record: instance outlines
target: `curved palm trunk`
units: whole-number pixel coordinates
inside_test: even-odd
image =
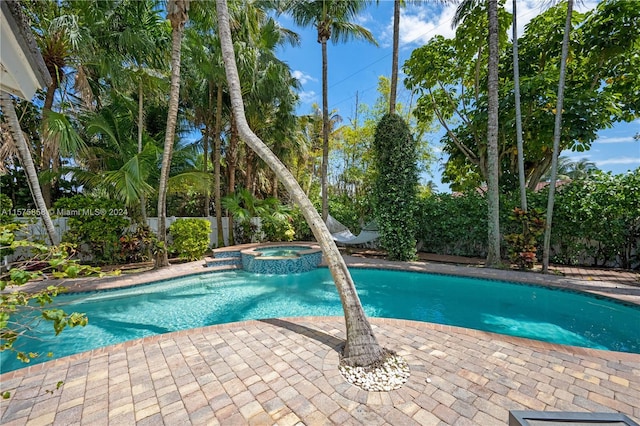
[[[352,279],[344,261],[324,222],[302,190],[290,171],[250,129],[244,115],[244,108],[229,25],[229,17],[225,0],[216,0],[218,16],[219,30],[222,49],[232,102],[232,106],[239,130],[244,140],[269,166],[276,174],[294,200],[300,207],[322,249],[340,296],[345,316],[347,339],[344,351],[344,361],[356,365],[369,366],[383,359],[385,353],[378,343],[366,318]]]
[[[46,116],[52,109],[55,92],[58,87],[58,77],[56,73],[52,73],[53,79],[51,84],[47,87],[47,91],[45,95],[45,100],[43,106],[43,116]],[[51,146],[52,142],[48,141],[48,137],[46,135],[42,145],[41,159],[40,157],[41,170],[52,170],[52,148]],[[52,200],[53,181],[49,181],[42,184],[42,195],[47,206],[51,208]]]
[[[322,86],[323,90],[322,99],[323,126],[322,130],[323,142],[323,147],[321,171],[322,213],[322,219],[326,222],[328,215],[328,168],[329,146],[329,127],[328,104],[328,76],[327,43],[327,39],[323,37],[321,40],[322,52]]]
[[[516,8],[517,4],[517,0],[513,0],[513,19],[512,23],[513,33],[513,56],[514,78],[514,86],[516,125],[517,152],[518,154],[518,169],[521,205],[522,210],[527,211],[526,181],[525,177],[524,162],[523,140],[522,129],[522,120],[520,95],[519,65],[517,31],[517,13]]]
[[[181,50],[181,43],[184,25],[187,19],[188,1],[184,0],[175,2],[181,4],[175,8],[183,7],[184,14],[180,17],[170,16],[172,27],[172,42],[171,65],[172,70],[169,105],[160,178],[157,210],[158,212],[158,240],[166,246],[167,241],[166,234],[166,198],[168,181],[176,128],[179,98],[180,80]],[[160,250],[156,256],[156,267],[169,266],[167,250],[164,250]]]
[[[392,63],[392,67],[390,87],[389,108],[389,113],[394,115],[396,106],[397,87],[398,71],[399,37],[400,9],[400,0],[394,0],[394,9],[393,32],[393,42]]]
[[[0,102],[11,133],[18,151],[21,163],[24,169],[31,194],[35,204],[40,213],[40,217],[45,227],[47,234],[52,245],[57,244],[57,234],[46,205],[38,179],[37,173],[26,141],[22,132],[12,100],[10,96],[7,92],[2,91],[0,94]]]
[[[548,273],[552,218],[553,214],[555,191],[555,187],[557,176],[558,161],[560,137],[561,137],[562,112],[564,97],[564,91],[566,72],[566,64],[568,56],[569,42],[569,38],[571,30],[571,25],[573,5],[573,0],[568,0],[567,5],[567,17],[565,25],[562,48],[557,102],[554,129],[553,151],[552,160],[547,209],[543,247],[543,260],[542,273]]]
[[[488,247],[487,266],[497,266],[501,264],[500,249],[499,212],[499,186],[498,127],[498,57],[499,53],[498,46],[498,7],[497,0],[488,0],[489,39],[488,87],[488,117],[487,140],[487,176],[488,226]]]

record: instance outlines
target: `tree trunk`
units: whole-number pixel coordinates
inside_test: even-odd
[[[143,116],[143,98],[144,94],[143,92],[142,77],[139,82],[139,86],[138,117],[138,153],[141,153],[143,148],[143,142],[142,144],[143,136],[144,123]],[[146,207],[146,197],[143,192],[140,197],[140,209],[141,213],[142,223],[146,225],[147,220]]]
[[[245,161],[245,181],[244,185],[247,190],[252,194],[250,195],[255,195],[254,178],[254,171],[256,167],[256,161],[254,152],[250,150],[246,150]]]
[[[397,87],[398,71],[399,38],[400,10],[400,0],[394,0],[394,9],[393,32],[393,41],[392,64],[390,88],[389,105],[389,113],[394,115],[396,106]]]
[[[237,123],[237,119],[233,110],[231,116],[231,125],[229,143],[228,151],[226,156],[228,173],[228,194],[235,194],[235,178],[238,154],[237,154],[239,142],[239,137]],[[229,245],[234,245],[235,243],[233,228],[233,219],[232,215],[228,213],[227,215],[228,219],[228,237]]]
[[[215,197],[215,206],[217,230],[217,247],[221,247],[224,246],[224,238],[222,220],[221,191],[221,184],[220,180],[221,176],[221,169],[220,165],[221,161],[221,139],[220,139],[222,124],[222,97],[223,93],[221,84],[217,86],[216,108],[216,119],[214,135],[214,156],[213,160],[214,166],[214,177],[215,181],[214,185]]]
[[[33,160],[29,148],[22,132],[12,100],[10,96],[7,92],[2,91],[0,94],[0,105],[2,106],[3,112],[16,146],[20,160],[25,172],[30,191],[36,207],[39,211],[40,217],[45,227],[47,234],[52,245],[58,244],[57,233],[49,214],[42,192]]]
[[[322,219],[326,222],[328,215],[328,168],[329,146],[329,127],[328,104],[328,92],[327,49],[327,38],[321,38],[322,54],[322,102],[323,124],[322,130],[323,142],[323,147],[321,171],[321,185],[322,207]]]
[[[52,141],[48,140],[48,136],[45,136],[43,141],[40,161],[41,167],[41,171],[48,171],[52,169]],[[55,92],[58,87],[58,82],[56,74],[50,74],[54,77],[52,83],[48,86],[43,107],[43,116],[46,116],[52,109]],[[50,180],[42,184],[42,195],[47,206],[47,207],[51,207],[52,203],[52,196],[53,182]],[[44,135],[48,134],[45,130]]]
[[[513,32],[513,56],[514,78],[514,86],[516,125],[517,153],[518,155],[518,167],[519,183],[521,203],[521,209],[526,212],[528,210],[527,206],[526,183],[524,164],[523,138],[522,129],[522,120],[520,95],[519,65],[517,31],[517,13],[516,8],[517,4],[517,0],[513,0],[513,20],[512,24]]]
[[[278,197],[278,185],[279,181],[277,177],[278,176],[274,174],[272,185],[272,197],[277,199]]]
[[[369,366],[384,359],[385,352],[378,343],[368,322],[356,291],[355,286],[344,261],[324,222],[287,168],[250,129],[244,115],[244,108],[229,25],[229,19],[226,0],[216,0],[218,16],[219,32],[234,114],[239,129],[245,141],[276,174],[294,200],[299,205],[304,216],[322,248],[325,259],[328,265],[340,296],[345,316],[347,336],[344,352],[344,361],[354,365]]]
[[[548,273],[552,218],[553,213],[559,151],[559,147],[562,127],[562,112],[564,97],[564,90],[566,74],[566,62],[567,64],[573,5],[573,0],[568,0],[567,5],[567,17],[565,25],[562,49],[558,90],[554,130],[553,149],[550,181],[544,237],[543,248],[543,260],[542,273]]]
[[[212,112],[213,108],[213,82],[214,81],[210,80],[208,86],[208,113],[205,119],[205,131],[203,137],[203,171],[206,175],[208,172],[209,144],[209,140],[211,129],[210,113]],[[206,188],[204,200],[204,216],[209,218],[210,214],[210,195],[209,186],[206,184]]]
[[[499,52],[498,47],[498,7],[497,0],[488,0],[489,39],[488,88],[488,117],[487,140],[487,181],[488,221],[488,247],[487,266],[493,267],[501,265],[500,248],[499,211],[499,167],[498,144],[498,59]]]
[[[184,25],[187,19],[186,12],[188,9],[188,1],[187,3],[186,10],[182,10],[184,14],[183,19],[170,18],[172,26],[171,79],[169,106],[166,128],[159,187],[157,213],[158,215],[158,241],[164,244],[164,250],[160,250],[156,256],[156,262],[155,267],[164,267],[169,265],[166,247],[167,242],[166,233],[166,202],[167,186],[174,142],[179,103],[181,48],[181,42]],[[180,2],[175,2],[184,5],[184,3]]]

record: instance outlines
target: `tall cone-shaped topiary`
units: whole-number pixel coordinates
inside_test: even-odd
[[[405,261],[414,259],[416,254],[416,239],[417,221],[416,217],[418,176],[417,169],[417,146],[408,126],[398,114],[386,114],[380,121],[376,129],[373,146],[374,150],[374,165],[376,169],[376,176],[374,184],[374,202],[375,214],[380,234],[380,240],[382,247],[388,252],[389,259]]]

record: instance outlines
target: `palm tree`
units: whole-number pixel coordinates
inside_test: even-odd
[[[569,177],[574,180],[587,178],[592,172],[599,170],[595,163],[590,161],[585,158],[575,161],[571,162],[570,169],[568,173]]]
[[[218,16],[219,32],[233,109],[239,131],[248,145],[272,168],[289,193],[300,207],[316,238],[320,244],[340,295],[345,315],[347,334],[347,340],[344,350],[344,362],[364,366],[370,366],[385,359],[385,351],[380,347],[366,318],[347,267],[324,222],[287,168],[250,129],[244,115],[244,107],[229,24],[229,17],[226,0],[216,0]]]
[[[521,205],[521,209],[526,212],[528,210],[527,206],[526,183],[524,164],[523,137],[522,128],[522,120],[520,94],[519,60],[518,51],[517,16],[517,0],[513,0],[512,23],[512,42],[513,56],[514,78],[515,115],[516,123],[517,157],[518,155],[518,170]]]
[[[322,103],[323,121],[323,153],[321,185],[322,189],[322,218],[326,221],[328,214],[328,180],[327,182],[329,147],[329,127],[327,55],[327,42],[330,38],[336,43],[341,41],[345,42],[352,38],[362,39],[377,45],[371,32],[364,27],[350,22],[371,2],[365,1],[325,0],[309,1],[298,1],[292,0],[285,6],[285,10],[290,12],[296,24],[305,27],[313,25],[317,30],[317,41],[322,45],[322,75],[323,97]]]
[[[166,246],[166,201],[167,187],[176,127],[179,100],[180,80],[181,45],[183,31],[188,15],[190,0],[170,0],[167,4],[167,17],[171,23],[172,29],[171,72],[171,84],[169,102],[169,108],[167,120],[164,146],[158,194],[158,205],[157,209],[158,221],[158,241]],[[163,267],[169,264],[166,250],[159,250],[156,259],[156,267]]]
[[[394,0],[393,32],[392,68],[389,102],[389,113],[394,115],[396,106],[397,87],[398,71],[399,39],[400,10],[401,4],[401,0]]]
[[[499,211],[499,176],[500,168],[498,148],[499,82],[498,68],[499,50],[498,0],[487,0],[488,24],[488,66],[487,89],[488,99],[487,148],[487,163],[486,167],[488,218],[488,253],[486,262],[488,266],[497,266],[501,265],[500,248]],[[464,0],[457,8],[453,21],[454,26],[461,22],[481,0]]]
[[[567,0],[567,17],[565,25],[562,49],[557,101],[554,128],[553,149],[551,171],[551,182],[549,189],[543,247],[543,260],[542,273],[548,273],[549,263],[549,256],[552,220],[555,197],[555,185],[557,170],[561,132],[562,113],[564,98],[564,90],[566,74],[566,65],[568,57],[569,43],[569,39],[571,31],[571,25],[573,6],[573,0]]]
[[[6,92],[0,90],[0,105],[2,108],[4,116],[7,121],[9,129],[15,143],[20,161],[25,171],[29,188],[44,225],[51,244],[57,244],[57,234],[47,208],[38,179],[37,173],[33,161],[30,150],[22,132],[11,96]]]
[[[488,0],[489,43],[488,68],[488,116],[487,139],[487,163],[488,176],[487,180],[488,224],[488,245],[487,266],[497,266],[501,265],[500,248],[499,211],[499,171],[498,138],[499,92],[498,88],[499,78],[498,71],[499,45],[498,0]]]

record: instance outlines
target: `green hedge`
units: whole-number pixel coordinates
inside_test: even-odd
[[[640,265],[638,254],[640,247],[640,169],[620,175],[596,171],[587,178],[573,181],[558,188],[556,195],[551,240],[552,250],[549,256],[554,263],[596,266],[616,266],[628,269],[637,269]],[[420,200],[418,240],[422,251],[444,254],[479,257],[485,257],[487,252],[487,206],[483,195],[476,192],[463,194],[437,194]],[[519,207],[518,195],[514,193],[500,198],[500,216],[501,236],[518,232],[518,224],[508,218],[515,207]],[[529,208],[546,211],[548,189],[528,194]],[[503,238],[502,254],[505,259],[508,249],[507,245]],[[542,256],[540,236],[537,254]]]

